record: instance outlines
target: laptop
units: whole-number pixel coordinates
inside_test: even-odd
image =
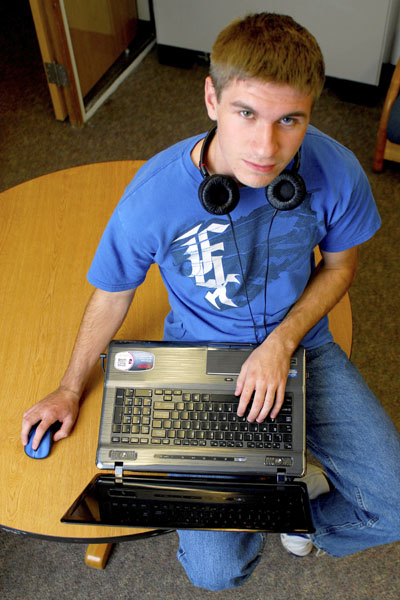
[[[62,518],[63,522],[151,528],[162,530],[183,528],[234,531],[313,532],[306,484],[294,479],[304,475],[306,465],[305,438],[305,350],[299,347],[291,359],[284,403],[276,419],[267,418],[263,423],[249,423],[246,417],[237,416],[238,399],[234,394],[237,376],[242,365],[255,347],[247,344],[210,344],[114,340],[109,344],[96,461],[97,467],[103,472],[95,476]]]

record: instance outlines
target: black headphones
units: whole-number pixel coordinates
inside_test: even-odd
[[[218,174],[210,175],[205,164],[205,158],[206,152],[215,134],[217,127],[215,126],[210,130],[205,138],[201,149],[199,166],[203,179],[198,190],[199,198],[202,205],[209,213],[216,215],[222,215],[230,213],[238,204],[240,197],[239,189],[235,180],[230,176]],[[267,200],[275,209],[284,211],[293,209],[299,206],[305,198],[306,192],[305,184],[298,172],[300,165],[300,152],[296,153],[292,169],[286,169],[279,174],[265,189]]]

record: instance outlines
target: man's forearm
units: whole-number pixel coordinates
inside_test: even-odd
[[[133,298],[135,290],[124,292],[111,293],[100,290],[95,290],[86,308],[74,347],[68,367],[61,381],[60,387],[71,391],[80,397],[90,374],[100,354],[114,336],[123,322]]]
[[[295,303],[279,326],[271,333],[273,337],[278,336],[287,347],[293,353],[306,334],[337,304],[349,288],[355,276],[357,260],[357,252],[355,248],[351,253],[349,262],[336,267],[332,264],[328,266],[322,261],[317,268],[299,300]]]

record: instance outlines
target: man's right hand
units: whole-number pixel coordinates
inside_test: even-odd
[[[24,413],[23,417],[21,435],[21,440],[24,447],[28,442],[28,437],[30,429],[39,422],[32,445],[32,449],[36,450],[44,434],[51,425],[57,421],[61,422],[61,428],[53,435],[53,441],[58,441],[68,436],[78,416],[79,410],[79,394],[61,386],[54,392],[47,396]]]

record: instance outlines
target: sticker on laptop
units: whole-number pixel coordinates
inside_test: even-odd
[[[114,360],[114,368],[121,371],[144,371],[154,369],[155,358],[154,354],[142,351],[124,351],[116,353]]]
[[[290,369],[288,375],[288,377],[295,378],[293,377],[297,377],[298,373],[298,370],[296,369]]]

